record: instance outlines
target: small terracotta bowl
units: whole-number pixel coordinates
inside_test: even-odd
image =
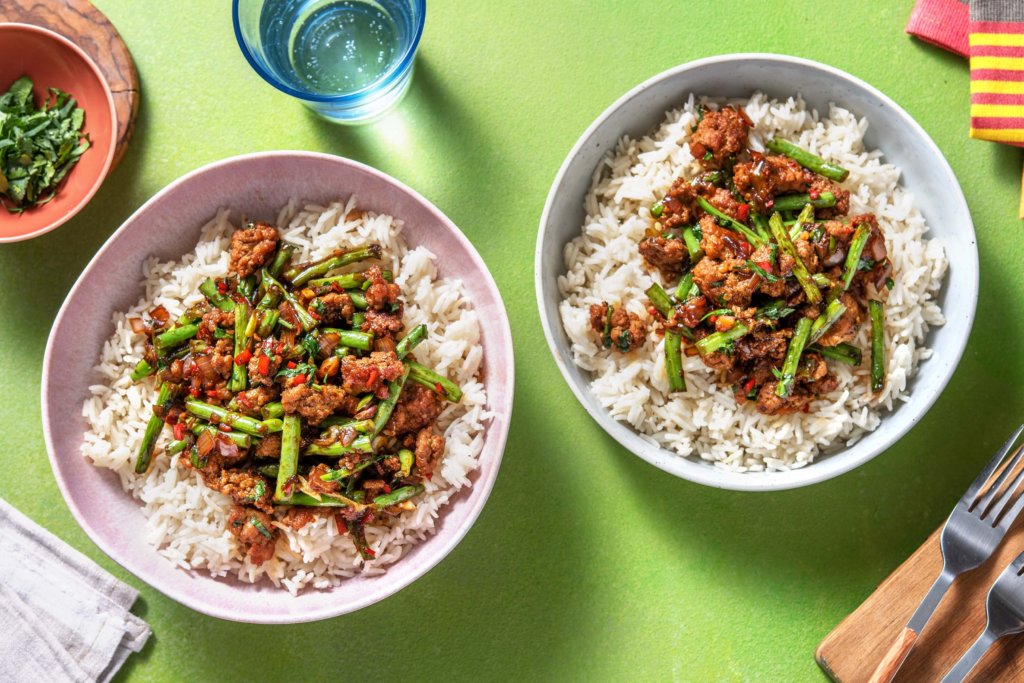
[[[52,201],[19,214],[12,214],[0,208],[0,243],[26,240],[53,230],[68,220],[86,205],[99,188],[110,169],[115,150],[116,122],[113,99],[108,84],[93,61],[75,44],[55,32],[27,24],[0,24],[0,94],[6,91],[15,80],[26,75],[33,79],[36,104],[42,103],[50,87],[58,88],[70,94],[85,111],[84,131],[90,137],[91,145],[68,175]]]

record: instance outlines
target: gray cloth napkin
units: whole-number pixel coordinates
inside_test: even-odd
[[[119,581],[89,559],[42,528],[0,498],[0,682],[43,681],[47,683],[109,681],[131,653],[141,650],[151,633],[148,625],[129,611],[138,594],[136,590]]]

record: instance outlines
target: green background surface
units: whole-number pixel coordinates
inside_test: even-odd
[[[823,680],[812,656],[815,645],[933,530],[1023,410],[1024,357],[1018,352],[1024,309],[1020,223],[1016,217],[1021,167],[1019,150],[967,138],[969,87],[966,62],[904,35],[911,0],[813,3],[735,0],[598,2],[577,0],[430,1],[414,82],[404,102],[379,124],[353,130],[324,123],[262,81],[243,60],[232,35],[229,2],[101,0],[96,3],[118,27],[136,59],[143,88],[138,128],[126,157],[83,213],[55,232],[26,243],[0,246],[0,431],[4,467],[0,495],[142,592],[136,611],[153,626],[155,638],[126,665],[121,680],[350,680],[354,678],[495,679]],[[315,624],[265,628],[219,621],[179,606],[119,568],[96,548],[73,520],[52,478],[40,427],[39,391],[43,345],[61,301],[91,256],[126,217],[165,184],[200,165],[239,153],[276,149],[318,150],[354,158],[390,173],[423,193],[453,219],[476,245],[505,296],[516,345],[517,401],[502,469],[487,507],[467,537],[440,565],[403,592],[357,613]],[[962,363],[935,407],[900,443],[857,471],[807,489],[768,494],[722,492],[675,479],[627,453],[592,422],[567,389],[544,343],[535,305],[532,258],[537,226],[546,193],[567,151],[590,122],[619,95],[654,74],[691,59],[734,51],[770,51],[812,58],[851,72],[887,93],[921,123],[948,158],[967,195],[978,235],[982,269],[977,320]]]

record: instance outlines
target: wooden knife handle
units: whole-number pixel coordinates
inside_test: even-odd
[[[899,637],[894,643],[874,671],[870,678],[868,683],[890,683],[916,642],[918,634],[910,628],[905,627]]]

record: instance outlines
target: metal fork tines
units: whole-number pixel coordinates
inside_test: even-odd
[[[1024,576],[1024,553],[1021,553],[1001,574],[989,590],[986,602],[987,621],[986,628],[971,647],[943,678],[943,683],[959,683],[967,677],[993,643],[1002,636],[1024,631]]]
[[[1010,527],[1024,507],[1024,496],[1021,491],[1024,480],[1024,444],[1017,445],[1024,429],[1022,424],[999,451],[987,464],[955,506],[942,531],[940,544],[943,560],[943,569],[909,621],[899,638],[876,669],[871,679],[872,683],[886,683],[892,679],[955,578],[959,575],[978,567],[991,557]]]

